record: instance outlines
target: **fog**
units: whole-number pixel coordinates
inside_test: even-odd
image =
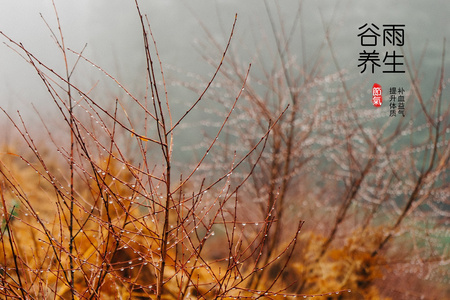
[[[383,24],[402,24],[406,25],[405,58],[409,61],[419,61],[422,52],[426,49],[421,64],[421,79],[425,89],[432,88],[440,65],[444,37],[448,37],[450,32],[448,13],[450,9],[450,1],[407,1],[300,1],[302,6],[300,20],[295,20],[299,1],[280,1],[278,10],[272,1],[266,1],[274,19],[279,17],[288,29],[295,23],[297,29],[293,37],[292,43],[299,62],[312,56],[325,41],[325,28],[330,25],[330,37],[337,55],[340,67],[362,82],[378,81],[382,84],[408,85],[408,76],[394,74],[363,74],[358,77],[359,71],[357,58],[361,48],[357,28],[366,23]],[[201,55],[208,54],[220,61],[220,52],[207,49],[208,37],[204,26],[224,48],[236,13],[238,18],[232,45],[242,64],[252,63],[257,52],[275,51],[275,41],[264,1],[240,1],[236,0],[208,1],[157,0],[151,1],[140,1],[142,12],[148,16],[167,77],[184,79],[186,74],[199,74],[205,77],[214,70]],[[55,1],[64,34],[66,47],[78,52],[87,44],[84,55],[121,81],[131,90],[142,88],[145,66],[141,29],[134,1],[112,0],[82,0],[78,1]],[[51,0],[0,0],[0,31],[24,45],[38,58],[56,70],[64,70],[62,57],[44,20],[48,23],[52,30],[57,31],[55,12]],[[0,46],[0,106],[10,113],[18,109],[27,114],[33,104],[44,109],[51,104],[45,88],[33,68],[2,42]],[[109,96],[117,93],[100,71],[83,61],[77,68],[75,81],[88,87],[101,80],[96,89]],[[196,96],[187,90],[173,89],[169,85],[169,95],[176,101],[192,101]],[[329,55],[330,50],[325,47],[323,51],[324,67],[331,73],[337,71]],[[77,56],[71,53],[70,57],[72,64]],[[0,37],[3,42],[8,42],[4,37]]]

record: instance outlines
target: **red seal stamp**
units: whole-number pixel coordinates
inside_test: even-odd
[[[374,83],[372,90],[372,104],[376,107],[380,107],[382,104],[382,88],[380,84]]]

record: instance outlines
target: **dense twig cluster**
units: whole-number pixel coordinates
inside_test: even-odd
[[[42,125],[50,143],[37,143],[25,121],[6,113],[28,151],[9,147],[0,158],[1,185],[0,296],[15,299],[123,299],[205,299],[228,298],[270,299],[318,296],[342,299],[380,299],[375,284],[388,263],[400,272],[426,268],[429,277],[448,265],[448,252],[439,238],[444,218],[448,217],[449,107],[445,105],[445,50],[436,91],[428,101],[422,96],[414,64],[409,71],[412,87],[407,99],[408,116],[399,122],[385,119],[383,112],[375,114],[358,103],[359,88],[347,86],[348,73],[339,67],[327,28],[326,38],[337,72],[323,76],[319,56],[299,64],[290,49],[297,23],[287,30],[281,20],[279,25],[268,6],[267,10],[277,47],[269,65],[263,54],[255,64],[263,71],[255,73],[239,62],[230,47],[235,29],[236,17],[225,45],[209,37],[221,56],[209,60],[215,69],[211,76],[200,83],[186,82],[180,83],[198,93],[198,98],[176,119],[172,113],[163,66],[149,23],[136,1],[137,13],[141,26],[146,68],[146,85],[142,96],[135,95],[115,77],[82,53],[66,48],[56,8],[57,32],[48,27],[63,57],[64,71],[58,72],[1,31],[10,46],[34,68],[59,111],[63,126],[59,129],[68,137],[58,138],[42,116]],[[210,106],[215,118],[208,121],[204,142],[194,146],[197,161],[189,167],[173,155],[177,139],[186,132],[187,117],[208,97],[219,102],[226,110]],[[73,83],[78,64],[90,64],[102,72],[122,90],[124,96],[105,104]],[[410,255],[404,256],[404,247],[411,247]],[[71,67],[69,57],[77,57]]]
[[[290,270],[291,276],[300,279],[294,290],[298,293],[310,293],[326,287],[334,289],[346,286],[358,291],[367,299],[378,299],[379,295],[374,290],[376,279],[388,275],[385,265],[392,265],[400,272],[428,269],[427,275],[420,278],[436,277],[448,267],[448,250],[445,245],[449,201],[449,115],[448,96],[445,92],[445,42],[435,92],[426,100],[421,91],[419,73],[413,58],[406,61],[411,87],[406,96],[408,115],[401,119],[389,118],[388,108],[374,110],[368,102],[367,92],[359,86],[348,86],[353,75],[339,66],[330,36],[330,24],[324,24],[326,43],[311,57],[297,58],[292,44],[299,25],[294,21],[291,27],[285,26],[288,22],[279,15],[279,22],[267,6],[268,19],[273,31],[276,47],[271,44],[256,45],[255,49],[275,49],[271,57],[263,50],[254,54],[254,63],[263,71],[253,73],[243,95],[246,104],[241,106],[235,123],[227,133],[229,138],[220,145],[227,150],[236,139],[242,141],[240,150],[246,152],[257,134],[263,132],[265,121],[269,122],[289,104],[291,108],[275,125],[251,182],[243,192],[251,204],[260,208],[261,215],[265,215],[269,206],[273,211],[273,218],[279,221],[270,230],[265,261],[269,260],[285,230],[296,217],[305,218],[307,222],[303,234],[306,246],[297,254],[302,265]],[[228,100],[226,96],[246,74],[236,55],[227,56],[222,72],[226,81],[215,86],[212,98],[223,104]],[[327,47],[337,71],[333,74],[323,74],[321,63]],[[227,164],[227,151],[224,155],[214,158],[209,169],[214,171]],[[212,45],[219,46],[212,33],[208,32]],[[301,19],[301,3],[295,20]],[[385,296],[393,288],[384,286]],[[186,83],[186,87],[196,90],[194,84]],[[448,271],[443,280],[443,286],[448,280]],[[402,297],[408,298],[408,291],[404,291]],[[405,247],[414,251],[404,253]]]
[[[287,290],[296,283],[280,280],[293,256],[303,222],[299,221],[282,246],[275,248],[268,236],[277,219],[272,216],[278,199],[274,194],[263,215],[251,225],[239,217],[238,210],[247,209],[239,192],[253,175],[262,157],[269,137],[286,109],[264,124],[265,130],[243,155],[236,151],[226,171],[205,180],[198,180],[196,175],[207,155],[217,150],[216,142],[229,121],[246,85],[250,67],[242,79],[240,87],[216,134],[193,169],[180,172],[179,178],[175,178],[173,152],[175,133],[184,119],[203,98],[222,66],[233,35],[235,20],[226,46],[216,70],[193,105],[176,122],[172,117],[162,66],[149,23],[135,2],[142,29],[147,68],[145,96],[141,99],[131,93],[111,75],[83,55],[66,47],[56,8],[58,29],[56,33],[49,28],[64,60],[65,71],[61,74],[48,66],[21,44],[1,32],[11,46],[34,68],[59,111],[70,137],[69,144],[53,137],[54,130],[48,129],[44,117],[43,125],[50,139],[50,146],[37,145],[23,119],[16,120],[4,111],[32,154],[9,148],[1,160],[1,192],[2,208],[0,290],[1,298],[41,299],[174,298],[178,299],[201,298],[273,298],[297,295]],[[116,98],[113,107],[104,106],[74,84],[71,79],[82,60],[89,63],[103,72],[125,92],[126,98],[134,101],[134,107],[126,107],[123,100]],[[246,162],[250,166],[243,177],[234,180],[233,172]],[[279,266],[270,281],[261,281],[262,274],[273,265]],[[129,117],[128,111],[138,109],[144,114],[143,122]],[[68,57],[72,52],[78,56],[75,65],[69,66]],[[52,147],[56,150],[50,156],[45,147]],[[266,254],[268,242],[272,244],[270,253]]]

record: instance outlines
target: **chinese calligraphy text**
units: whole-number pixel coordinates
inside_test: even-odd
[[[364,47],[374,47],[378,45],[378,39],[382,37],[383,43],[383,48],[387,45],[396,46],[404,46],[404,29],[405,25],[391,24],[383,25],[382,35],[380,32],[380,28],[374,24],[368,25],[367,23],[358,28],[361,32],[356,36],[360,37],[360,44]],[[359,53],[359,62],[358,67],[362,68],[361,73],[364,73],[368,68],[368,64],[372,74],[375,73],[375,69],[381,67],[382,62],[384,66],[383,73],[405,73],[404,69],[402,69],[404,56],[393,49],[392,53],[387,50],[381,58],[380,53],[375,49],[371,48],[368,52],[366,49]]]

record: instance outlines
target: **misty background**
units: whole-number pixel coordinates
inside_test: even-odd
[[[232,42],[233,54],[244,66],[254,62],[256,55],[271,57],[267,54],[276,51],[274,38],[267,11],[276,19],[282,21],[288,30],[295,23],[296,29],[291,43],[298,65],[306,63],[320,51],[323,61],[324,73],[336,73],[325,38],[326,27],[330,28],[330,37],[340,65],[353,82],[367,85],[367,99],[359,99],[371,106],[370,90],[374,82],[386,86],[401,86],[410,91],[409,80],[407,74],[383,74],[380,69],[373,75],[367,71],[362,75],[358,66],[358,54],[364,49],[360,44],[358,27],[366,23],[374,23],[381,28],[383,24],[405,24],[405,59],[420,65],[421,86],[425,95],[431,92],[438,77],[444,40],[450,34],[450,22],[448,17],[450,2],[445,0],[431,1],[369,1],[280,1],[277,8],[272,1],[251,0],[247,1],[230,0],[208,1],[155,0],[140,2],[142,13],[147,15],[155,38],[168,82],[198,80],[197,75],[207,78],[215,71],[201,55],[208,55],[219,63],[222,54],[213,47],[208,49],[208,38],[205,27],[224,49],[236,12],[238,19]],[[78,52],[87,44],[84,55],[115,77],[138,96],[145,91],[145,61],[141,29],[134,1],[112,0],[57,1],[56,5],[64,34],[66,47]],[[51,0],[0,0],[0,31],[24,45],[37,57],[56,70],[63,71],[63,59],[43,19],[56,31],[56,18]],[[54,108],[45,88],[33,68],[2,42],[0,46],[0,106],[10,113],[20,110],[27,117],[34,116],[32,104],[42,112],[50,113]],[[76,69],[73,82],[88,89],[97,83],[93,92],[108,101],[114,101],[114,97],[122,92],[98,69],[81,60]],[[188,89],[168,83],[168,91],[172,103],[188,105],[196,100],[196,95]],[[70,52],[71,63],[76,60],[76,55]],[[253,67],[252,73],[258,72],[258,67]],[[297,19],[299,4],[302,9]],[[388,94],[388,88],[384,88],[384,93]],[[199,86],[207,83],[199,81]],[[181,105],[183,112],[187,106]],[[449,42],[447,38],[446,45],[448,50]]]

